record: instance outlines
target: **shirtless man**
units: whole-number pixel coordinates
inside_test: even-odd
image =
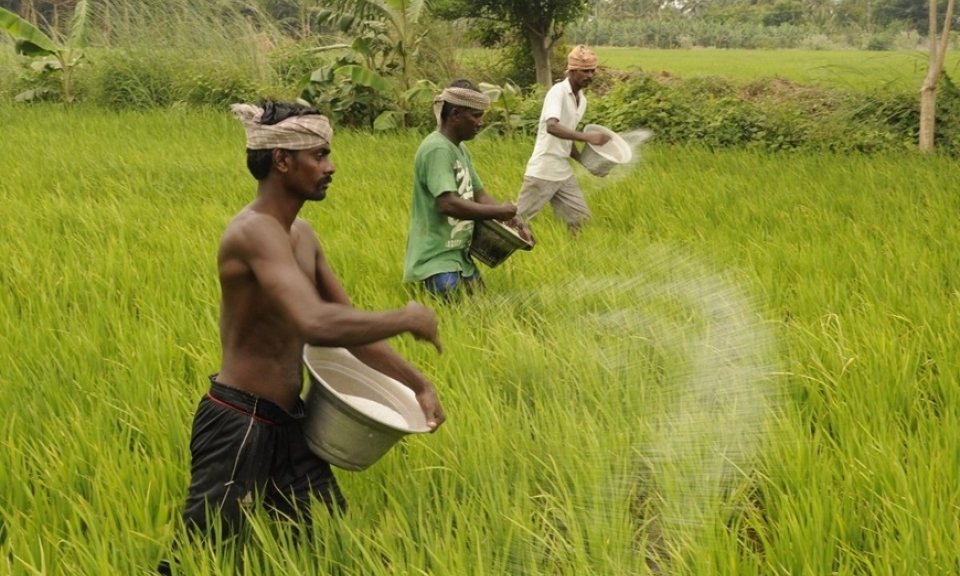
[[[310,452],[300,428],[305,411],[301,396],[303,380],[302,351],[304,344],[348,348],[359,360],[407,385],[416,394],[429,426],[435,429],[446,419],[435,390],[426,377],[400,357],[384,340],[406,332],[441,349],[437,318],[431,310],[413,301],[396,310],[372,312],[356,310],[326,259],[317,236],[308,223],[296,216],[305,202],[324,200],[335,169],[330,159],[332,131],[328,121],[315,110],[296,104],[270,101],[262,108],[245,104],[232,107],[247,131],[247,166],[258,182],[257,198],[237,214],[223,234],[217,257],[221,290],[220,329],[223,362],[196,410],[191,439],[191,481],[183,519],[188,528],[202,533],[219,523],[226,534],[240,526],[244,509],[261,500],[270,511],[298,521],[308,518],[311,495],[325,503],[330,510],[343,509],[346,504],[329,464]]]

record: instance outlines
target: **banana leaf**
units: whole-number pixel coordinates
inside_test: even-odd
[[[381,76],[375,72],[362,66],[356,65],[347,65],[341,67],[336,70],[336,74],[347,76],[352,83],[358,85],[368,87],[381,92],[387,92],[391,90],[390,84]]]
[[[16,40],[15,49],[18,53],[28,56],[42,56],[56,54],[60,49],[52,39],[37,28],[16,14],[0,7],[0,30],[4,30]]]
[[[69,35],[66,44],[68,48],[82,49],[87,47],[86,29],[88,20],[88,4],[87,0],[78,0],[72,16]]]

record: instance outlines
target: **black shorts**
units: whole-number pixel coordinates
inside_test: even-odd
[[[291,414],[275,404],[257,396],[220,384],[211,377],[211,389],[200,401],[194,419],[190,444],[191,456],[191,479],[183,519],[188,529],[204,532],[213,527],[207,511],[213,515],[227,535],[239,528],[243,521],[243,510],[261,501],[273,513],[299,521],[309,522],[311,496],[325,503],[330,510],[345,511],[346,503],[329,464],[309,451],[301,426],[305,412],[302,401]]]

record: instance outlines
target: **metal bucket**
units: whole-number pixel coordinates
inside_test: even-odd
[[[615,165],[629,163],[633,157],[633,151],[631,147],[621,136],[605,127],[593,124],[587,124],[582,131],[587,134],[600,132],[610,136],[610,140],[602,146],[595,146],[588,143],[584,145],[580,158],[580,162],[588,171],[597,176],[606,176]]]
[[[430,432],[421,408],[412,390],[401,383],[367,366],[345,349],[304,346],[303,361],[309,372],[310,387],[306,397],[306,421],[303,428],[308,445],[315,454],[337,467],[353,471],[363,470],[379,460],[391,447],[408,434]]]
[[[473,235],[469,251],[472,257],[492,268],[497,266],[503,262],[517,249],[530,251],[534,246],[522,238],[517,231],[495,220],[485,220],[475,222]]]

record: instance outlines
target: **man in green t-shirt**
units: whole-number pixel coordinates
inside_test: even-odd
[[[407,242],[403,281],[407,283],[420,282],[431,293],[438,296],[448,295],[464,287],[469,292],[482,284],[480,274],[469,252],[475,221],[494,219],[506,221],[516,218],[516,205],[512,202],[499,202],[484,191],[483,184],[472,163],[470,154],[463,142],[473,139],[483,126],[484,111],[489,105],[489,98],[467,80],[456,80],[434,100],[434,112],[438,119],[438,129],[423,140],[416,154],[410,229]],[[523,226],[520,233],[530,237]]]

